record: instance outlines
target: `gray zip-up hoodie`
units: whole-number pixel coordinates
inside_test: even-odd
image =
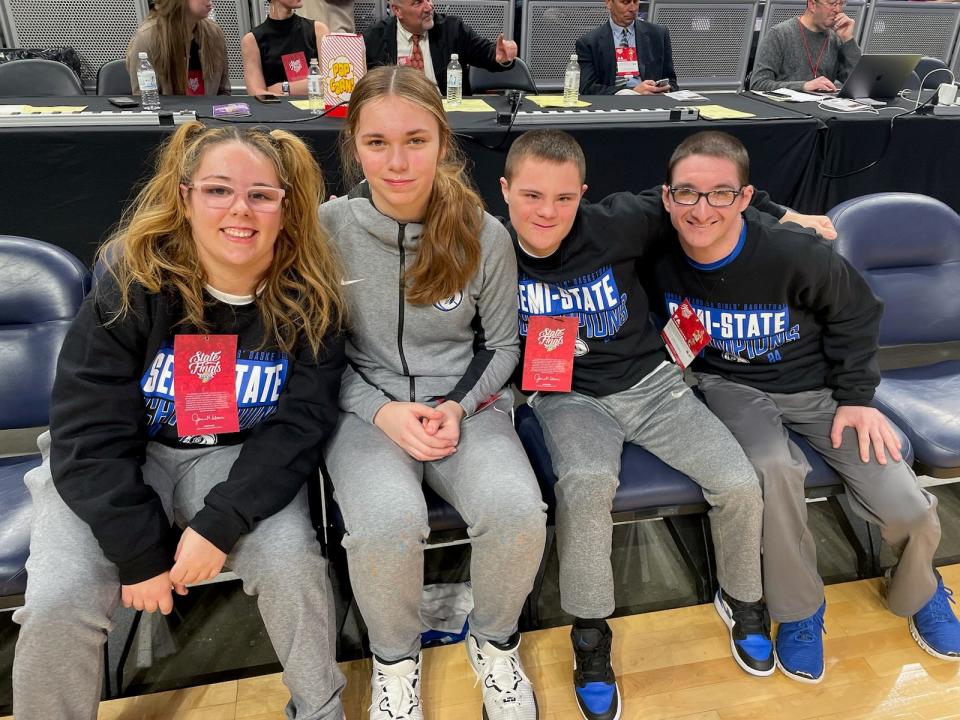
[[[516,304],[517,278],[516,260],[509,234],[493,217],[485,212],[479,237],[481,253],[479,269],[466,287],[447,300],[431,305],[412,305],[404,299],[403,270],[413,265],[423,225],[412,223],[402,225],[377,211],[370,198],[368,185],[364,181],[347,196],[323,204],[319,211],[320,219],[340,253],[346,276],[340,280],[347,304],[348,336],[346,350],[349,364],[345,372],[340,395],[340,407],[372,423],[377,411],[390,400],[429,402],[441,397],[459,402],[468,416],[508,382],[519,358],[518,323]]]

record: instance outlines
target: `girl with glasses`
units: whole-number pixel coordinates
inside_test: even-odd
[[[51,400],[51,429],[38,440],[45,462],[25,478],[35,504],[25,605],[13,618],[21,625],[13,673],[15,714],[24,720],[87,719],[96,716],[102,670],[101,653],[116,605],[170,614],[175,596],[229,568],[242,579],[244,591],[255,597],[291,694],[286,717],[340,720],[343,678],[334,660],[335,632],[331,592],[308,506],[306,481],[315,476],[322,446],[337,420],[336,400],[344,363],[337,280],[341,274],[315,211],[324,190],[319,168],[302,141],[285,131],[243,131],[191,123],[180,127],[163,148],[153,175],[100,253],[101,278],[82,306],[64,341]]]
[[[517,276],[515,256],[506,229],[488,214],[468,181],[435,85],[411,67],[382,66],[365,75],[352,94],[342,145],[344,167],[364,179],[347,195],[321,206],[320,218],[343,255],[345,300],[348,307],[347,369],[340,396],[341,416],[325,456],[347,532],[343,539],[355,598],[367,625],[373,655],[371,720],[422,720],[420,639],[424,543],[430,532],[422,482],[426,482],[459,512],[469,527],[474,608],[469,617],[468,656],[483,689],[484,717],[536,720],[536,699],[519,657],[518,615],[532,587],[544,545],[545,513],[538,486],[511,423],[512,393],[505,388],[518,361]]]

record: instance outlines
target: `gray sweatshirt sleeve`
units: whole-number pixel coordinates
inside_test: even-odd
[[[472,414],[480,404],[499,391],[509,380],[519,360],[518,320],[516,300],[517,284],[516,258],[509,235],[505,228],[490,216],[485,214],[483,227],[484,243],[489,249],[484,255],[480,269],[482,285],[477,306],[477,329],[480,341],[475,356],[447,399],[457,401],[468,415]]]
[[[394,399],[387,396],[383,391],[366,381],[362,374],[348,364],[343,374],[339,398],[339,407],[346,412],[351,412],[366,421],[372,424],[379,409]]]

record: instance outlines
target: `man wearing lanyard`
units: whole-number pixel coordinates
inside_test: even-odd
[[[612,94],[625,91],[643,95],[656,94],[678,89],[676,74],[673,64],[669,31],[665,27],[637,19],[639,0],[604,0],[609,13],[609,20],[577,40],[576,47],[581,73],[580,94]]]
[[[824,678],[824,588],[817,570],[816,543],[808,528],[803,484],[811,466],[787,434],[787,428],[802,436],[843,479],[851,508],[857,516],[876,525],[897,559],[882,589],[888,609],[903,618],[919,647],[939,659],[960,662],[960,625],[951,608],[952,594],[932,565],[940,537],[936,497],[922,488],[900,453],[900,441],[893,427],[871,403],[880,376],[876,358],[882,306],[860,275],[824,241],[795,227],[776,224],[747,205],[754,191],[749,182],[749,158],[742,143],[726,133],[704,132],[688,137],[673,153],[661,197],[676,232],[674,240],[644,271],[653,309],[669,314],[688,302],[708,333],[708,344],[691,364],[709,408],[724,422],[746,451],[763,486],[763,588],[771,618],[777,621],[776,663],[789,678],[815,684]]]
[[[844,82],[860,58],[861,52],[854,37],[855,21],[843,12],[844,0],[807,0],[806,11],[798,18],[792,18],[780,23],[769,30],[759,45],[749,89],[766,91],[785,88],[808,92],[833,92],[839,89],[837,83]]]

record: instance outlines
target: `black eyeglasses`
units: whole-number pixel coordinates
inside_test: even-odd
[[[743,186],[735,190],[731,189],[723,189],[706,192],[700,192],[690,187],[676,187],[670,186],[668,189],[673,201],[680,205],[692,206],[697,204],[701,197],[706,198],[708,205],[715,207],[730,207],[742,192]]]

